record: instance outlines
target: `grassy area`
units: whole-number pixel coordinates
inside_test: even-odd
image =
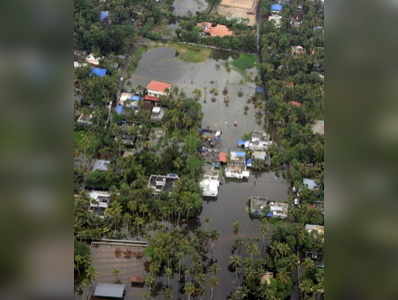
[[[256,55],[250,54],[240,54],[239,58],[235,59],[232,63],[232,65],[240,71],[243,72],[255,66],[257,58]]]
[[[168,46],[169,46],[176,49],[178,54],[178,58],[182,60],[182,61],[196,63],[203,62],[207,60],[210,56],[212,50],[207,48],[198,47],[187,45],[178,44],[176,43],[168,44]]]
[[[133,74],[138,64],[138,63],[143,55],[148,49],[148,48],[144,46],[139,46],[141,47],[136,48],[133,53],[127,69],[127,70],[129,77]]]

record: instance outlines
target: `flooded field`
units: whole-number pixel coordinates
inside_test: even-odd
[[[255,112],[251,105],[245,116],[244,109],[247,99],[255,93],[255,83],[239,72],[226,66],[226,60],[210,58],[203,62],[197,63],[191,63],[183,62],[175,56],[176,50],[172,48],[154,48],[144,54],[131,80],[134,86],[144,86],[151,80],[165,81],[177,86],[190,96],[195,89],[202,89],[203,95],[201,102],[204,115],[203,122],[203,127],[209,126],[214,129],[219,129],[223,131],[220,150],[225,151],[236,149],[236,141],[246,133],[261,128],[261,124],[256,123]],[[287,200],[287,185],[285,181],[277,177],[272,173],[267,173],[256,176],[251,176],[247,182],[228,182],[222,185],[217,200],[207,202],[204,206],[201,217],[202,223],[207,217],[211,220],[206,226],[210,229],[216,229],[220,234],[219,240],[215,243],[213,251],[220,267],[219,276],[219,285],[215,290],[214,299],[225,299],[237,284],[234,280],[234,275],[228,271],[228,262],[234,240],[240,237],[251,237],[258,236],[259,230],[259,221],[249,219],[247,208],[247,201],[250,196],[255,195],[265,196],[272,200]],[[240,227],[239,234],[234,235],[232,223],[239,220]],[[228,92],[229,102],[228,107],[224,102],[224,96],[222,92],[226,86]],[[209,92],[213,88],[218,89],[218,97]],[[255,69],[248,72],[252,78],[257,74]],[[236,120],[237,126],[232,126]],[[212,98],[216,99],[213,103]]]
[[[174,14],[177,16],[189,16],[190,14],[194,15],[197,12],[203,11],[207,8],[207,4],[206,0],[175,0],[174,3]]]
[[[201,102],[204,115],[203,122],[203,127],[209,126],[215,129],[221,129],[223,132],[223,141],[221,145],[221,150],[227,150],[233,148],[237,140],[246,133],[252,130],[262,128],[256,122],[254,112],[252,108],[250,108],[247,115],[244,115],[244,108],[247,103],[247,99],[254,94],[255,88],[255,83],[246,81],[242,74],[232,69],[228,72],[225,65],[226,60],[217,60],[210,58],[204,62],[198,63],[189,63],[182,61],[175,56],[176,50],[172,48],[155,48],[148,51],[142,58],[131,80],[134,87],[140,85],[145,87],[150,80],[156,80],[168,82],[182,89],[187,95],[192,96],[192,92],[196,89],[200,89],[203,96]],[[229,102],[228,107],[224,102],[224,96],[222,92],[224,88],[227,88]],[[218,97],[211,93],[212,88],[217,90]],[[256,70],[251,70],[248,72],[254,78]],[[235,120],[239,124],[235,127],[232,125]],[[239,97],[239,92],[243,93],[242,97]]]

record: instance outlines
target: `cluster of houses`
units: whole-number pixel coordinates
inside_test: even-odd
[[[212,170],[211,172],[205,171],[201,184],[203,197],[217,197],[220,184],[219,174],[220,172],[218,169],[222,167],[225,178],[229,179],[246,180],[250,177],[250,170],[256,161],[266,162],[268,157],[267,152],[268,148],[272,145],[272,141],[267,133],[260,131],[253,131],[249,139],[245,140],[240,140],[236,143],[238,147],[243,148],[242,150],[225,152],[216,150],[214,147],[218,146],[221,140],[222,133],[220,130],[202,129],[200,133],[202,137],[202,145],[201,150],[202,156],[208,164],[212,166],[212,168],[218,170],[216,175]]]
[[[152,80],[147,85],[143,93],[138,94],[134,94],[129,92],[122,92],[117,103],[115,107],[115,112],[119,115],[123,115],[126,109],[130,109],[137,113],[141,107],[147,110],[151,110],[151,120],[155,122],[162,120],[166,113],[166,109],[161,106],[161,97],[168,95],[171,88],[171,84],[164,82]]]

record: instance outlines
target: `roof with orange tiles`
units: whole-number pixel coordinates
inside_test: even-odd
[[[302,105],[303,104],[297,101],[290,101],[289,104],[296,107],[301,107]]]
[[[196,24],[203,29],[203,31],[209,34],[214,37],[220,37],[229,36],[233,35],[233,33],[227,26],[219,24],[215,25],[209,22],[203,22],[201,23]]]
[[[166,90],[171,88],[171,84],[164,82],[157,81],[151,80],[153,81],[150,81],[146,88],[149,90],[151,90],[161,92],[165,92]]]

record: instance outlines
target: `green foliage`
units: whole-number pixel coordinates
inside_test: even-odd
[[[232,62],[232,65],[238,69],[239,70],[243,72],[255,66],[257,58],[256,55],[243,53],[239,55],[239,57]]]

